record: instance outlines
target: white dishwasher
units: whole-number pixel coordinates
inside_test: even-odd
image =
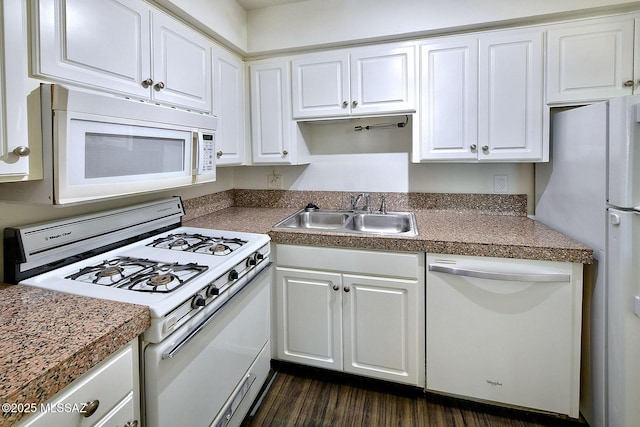
[[[564,414],[578,419],[579,412],[580,348],[582,288],[582,264],[499,258],[427,254],[426,305],[426,390],[480,400]]]

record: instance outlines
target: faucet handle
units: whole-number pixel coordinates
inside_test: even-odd
[[[379,211],[381,214],[385,214],[387,213],[386,202],[386,198],[384,194],[380,195],[381,203]]]

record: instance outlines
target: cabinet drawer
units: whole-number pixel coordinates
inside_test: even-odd
[[[134,341],[86,373],[38,408],[38,413],[32,418],[27,419],[23,427],[88,426],[93,426],[105,416],[109,419],[113,417],[126,415],[126,421],[134,420],[134,412],[137,387],[134,387],[134,376],[138,373],[133,371],[137,363],[137,345]],[[86,418],[78,411],[84,409],[86,402],[99,401],[98,407],[94,414]],[[130,404],[131,410],[126,409]]]

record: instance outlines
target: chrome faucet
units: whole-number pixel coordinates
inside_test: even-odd
[[[358,205],[362,199],[363,197],[365,200],[365,205],[364,209],[367,213],[371,213],[370,197],[368,193],[361,193],[356,196],[352,195],[351,196],[351,210],[355,210],[354,211],[358,210]]]
[[[388,213],[387,212],[386,202],[386,198],[384,194],[383,193],[380,197],[381,203],[379,210],[379,213],[384,214]]]

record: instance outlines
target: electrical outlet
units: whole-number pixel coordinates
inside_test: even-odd
[[[282,187],[282,175],[280,174],[273,173],[268,175],[267,176],[267,188],[270,189],[281,189]]]
[[[494,175],[494,193],[507,193],[508,191],[508,175]]]

